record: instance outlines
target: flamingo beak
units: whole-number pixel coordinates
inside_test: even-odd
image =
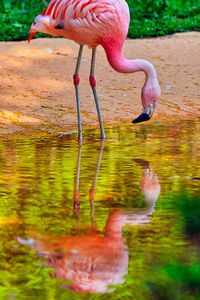
[[[135,124],[138,123],[143,122],[148,120],[152,117],[153,113],[154,106],[153,101],[149,106],[145,107],[145,108],[141,115],[140,115],[135,119],[131,122]]]
[[[33,36],[34,36],[38,33],[36,32],[30,32],[29,38],[28,41],[29,44],[31,40]]]

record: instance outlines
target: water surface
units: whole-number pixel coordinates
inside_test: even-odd
[[[200,157],[200,123],[191,121],[173,122],[111,128],[106,130],[108,138],[104,143],[98,140],[99,130],[84,131],[85,139],[82,144],[78,143],[76,133],[63,137],[0,140],[0,256],[0,299],[101,299],[117,299],[122,297],[126,299],[200,299],[200,199],[199,195],[200,173],[199,161]]]

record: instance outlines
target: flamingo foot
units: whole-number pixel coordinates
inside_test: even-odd
[[[59,132],[59,137],[63,137],[67,135],[73,135],[71,134],[78,132],[73,130],[71,131],[63,132]]]

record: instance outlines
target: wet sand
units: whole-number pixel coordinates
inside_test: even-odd
[[[77,130],[77,118],[75,94],[72,78],[74,72],[79,46],[72,41],[60,38],[54,39],[45,38],[33,40],[28,46],[27,41],[17,42],[0,42],[0,137],[7,137],[12,135],[23,136],[47,135],[72,130]],[[200,119],[200,56],[199,52],[200,46],[200,32],[188,32],[165,37],[136,40],[127,39],[124,46],[124,56],[129,59],[141,58],[149,60],[156,68],[162,91],[161,99],[152,119],[148,123],[173,120]],[[105,126],[124,123],[128,124],[141,113],[142,109],[140,98],[141,89],[145,78],[142,72],[131,74],[120,74],[113,70],[108,63],[103,48],[98,46],[95,75],[103,119]],[[91,50],[85,47],[80,71],[80,88],[82,119],[83,129],[98,127],[98,122],[95,105],[88,79],[90,67]]]

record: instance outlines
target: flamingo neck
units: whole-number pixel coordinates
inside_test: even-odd
[[[107,44],[102,45],[106,53],[108,61],[112,68],[117,71],[121,73],[130,73],[135,72],[142,71],[146,74],[146,78],[156,79],[157,78],[155,69],[153,65],[149,62],[141,59],[129,60],[124,57],[122,53],[122,46],[120,45],[116,46],[109,43],[105,43]]]
[[[115,211],[109,215],[109,217],[107,221],[106,228],[106,234],[107,236],[119,239],[123,238],[122,237],[122,227],[126,224],[126,220],[127,218],[125,214],[120,210],[117,210]]]

